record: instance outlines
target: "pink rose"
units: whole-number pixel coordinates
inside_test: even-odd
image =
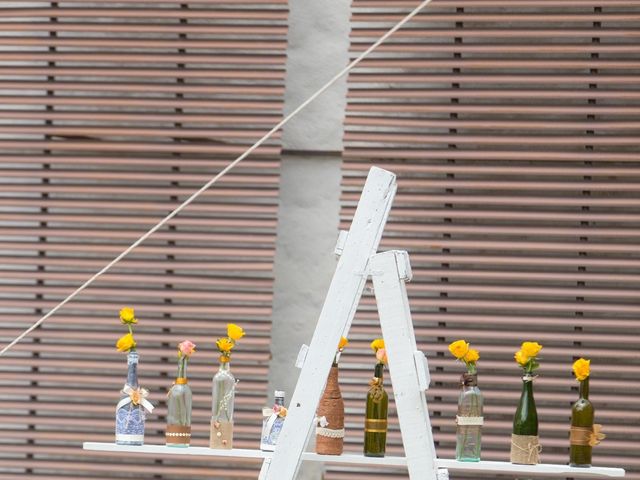
[[[192,342],[188,340],[185,340],[178,345],[179,352],[184,355],[188,357],[192,355],[195,351],[196,345]]]

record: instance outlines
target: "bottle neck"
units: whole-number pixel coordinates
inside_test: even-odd
[[[130,350],[127,356],[128,371],[127,372],[127,385],[133,388],[138,388],[138,380],[137,369],[139,358],[139,356],[135,350]]]
[[[477,382],[477,374],[472,374],[466,373],[461,376],[461,384],[463,388],[470,388],[477,387],[478,383]]]
[[[374,377],[378,378],[382,380],[383,379],[384,365],[385,364],[379,363],[375,364]]]
[[[183,355],[179,360],[178,363],[178,368],[177,379],[182,381],[179,383],[186,383],[187,375],[187,369],[188,357]]]
[[[532,396],[533,392],[533,377],[529,375],[524,375],[522,381],[523,379],[523,391],[522,389],[523,395],[525,395]]]
[[[275,397],[274,402],[274,404],[280,406],[284,406],[284,397]]]
[[[221,362],[219,366],[219,371],[224,372],[226,372],[230,370],[230,362]]]
[[[584,399],[588,399],[589,395],[589,377],[588,377],[579,382],[579,392],[580,398]]]

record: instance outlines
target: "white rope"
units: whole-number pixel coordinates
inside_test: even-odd
[[[53,308],[46,314],[12,341],[0,351],[0,356],[4,355],[7,351],[38,327],[61,308],[89,286],[98,278],[112,267],[184,209],[228,172],[253,152],[289,121],[357,65],[374,50],[421,11],[431,0],[425,0],[343,69],[339,72],[311,96],[285,117],[254,144],[242,154],[228,165],[188,198],[126,249]]]

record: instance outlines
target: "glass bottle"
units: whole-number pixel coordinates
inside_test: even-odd
[[[570,443],[570,466],[579,467],[591,467],[592,448],[589,444],[589,439],[590,435],[593,430],[594,418],[594,409],[592,403],[588,400],[589,392],[589,376],[580,382],[579,391],[579,399],[572,406]]]
[[[477,385],[477,374],[464,373],[461,378],[461,390],[458,402],[458,408],[456,420],[457,426],[456,449],[456,459],[460,461],[475,462],[480,461],[481,445],[481,429],[483,422],[483,397],[481,392]]]
[[[145,413],[142,405],[135,405],[131,400],[130,395],[123,390],[116,412],[116,444],[138,446],[144,444]],[[139,361],[139,355],[133,348],[128,352],[127,359],[127,380],[124,389],[139,390],[137,369]]]
[[[388,396],[383,386],[383,376],[384,364],[378,363],[375,367],[374,377],[370,383],[371,387],[367,393],[366,402],[365,427],[364,438],[364,455],[372,457],[384,457],[386,445],[388,406]]]
[[[533,392],[533,376],[529,374],[525,374],[522,378],[523,383],[521,397],[514,417],[513,424],[511,451],[511,462],[522,464],[534,464],[538,463],[538,420],[536,407]],[[526,439],[518,438],[518,437],[530,437]]]
[[[285,420],[285,418],[278,415],[277,411],[282,407],[284,407],[285,399],[285,392],[276,390],[274,393],[274,406],[271,414],[264,418],[261,442],[261,450],[266,451],[274,451]]]
[[[212,394],[212,412],[210,432],[210,448],[219,449],[231,449],[233,444],[233,421],[236,380],[230,370],[230,366],[229,362],[221,362],[218,371],[213,377]]]
[[[342,397],[339,385],[339,371],[338,364],[334,363],[331,368],[324,391],[319,403],[316,415],[320,422],[316,429],[316,453],[326,455],[340,455],[343,453],[344,437],[344,401]]]
[[[166,445],[173,447],[186,447],[190,446],[191,432],[192,392],[188,384],[186,372],[188,356],[184,355],[179,359],[177,377],[168,394],[168,409],[166,433]]]

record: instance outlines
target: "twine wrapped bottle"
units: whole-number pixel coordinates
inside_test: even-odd
[[[521,397],[514,417],[513,426],[510,457],[512,463],[532,465],[539,463],[539,455],[541,448],[539,443],[538,430],[538,420],[536,407],[533,392],[533,376],[529,374],[525,374],[522,378],[523,383]]]
[[[339,386],[338,375],[339,370],[337,363],[334,363],[331,368],[325,388],[324,392],[320,401],[317,412],[318,424],[316,428],[316,453],[326,455],[342,455],[345,431],[344,430],[344,403]]]

